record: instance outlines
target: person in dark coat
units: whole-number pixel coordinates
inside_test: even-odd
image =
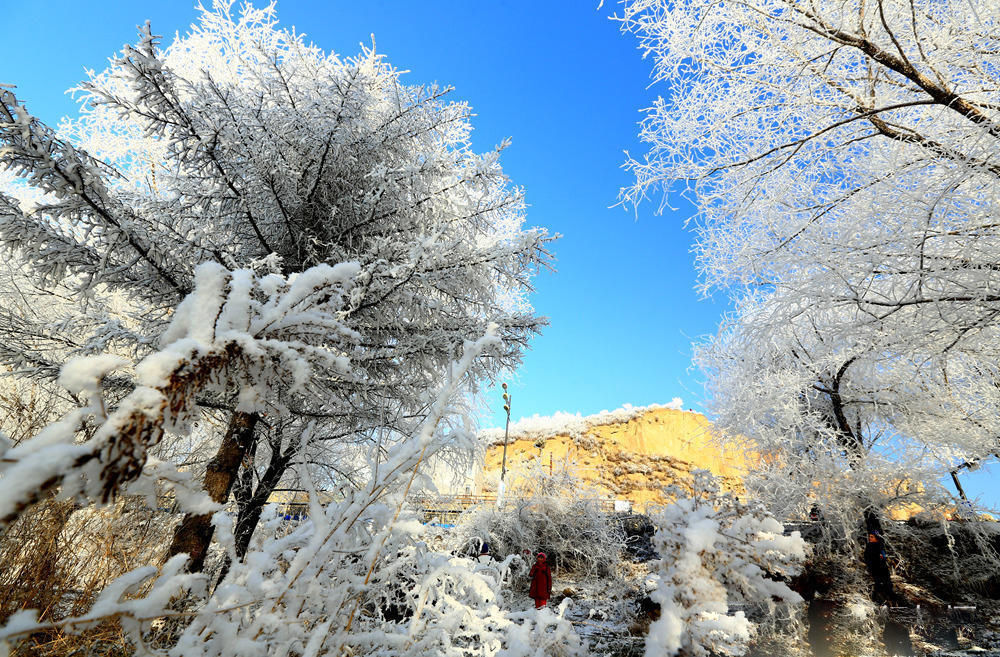
[[[531,582],[529,590],[529,595],[535,602],[535,608],[537,609],[546,605],[548,600],[551,595],[552,585],[552,576],[544,553],[539,553],[535,563],[530,570],[529,575]]]
[[[894,594],[882,531],[881,524],[876,514],[869,511],[866,515],[866,541],[863,558],[874,583],[873,599],[877,602],[887,602],[892,600]]]

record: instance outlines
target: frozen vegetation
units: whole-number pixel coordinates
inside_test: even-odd
[[[80,84],[81,113],[54,129],[35,118],[11,87],[0,87],[0,392],[0,655],[328,656],[569,656],[871,655],[995,651],[1000,643],[1000,533],[995,522],[941,483],[997,454],[1000,389],[996,140],[1000,138],[998,5],[986,0],[626,0],[616,18],[652,59],[655,81],[667,89],[641,126],[649,156],[627,162],[637,184],[622,192],[625,205],[684,184],[696,203],[697,255],[704,291],[723,290],[736,300],[719,333],[696,346],[720,431],[752,440],[764,458],[737,495],[700,472],[647,517],[604,514],[569,475],[536,472],[495,506],[474,507],[445,528],[413,501],[433,495],[431,469],[466,468],[499,433],[477,440],[473,401],[481,386],[516,369],[527,343],[545,325],[528,300],[534,276],[551,265],[549,234],[525,225],[525,198],[499,166],[504,144],[482,155],[470,149],[471,109],[443,87],[408,86],[374,49],[350,57],[328,54],[278,26],[274,8],[216,2],[188,33],[165,45],[149,25],[109,65]],[[594,425],[626,421],[647,409],[629,407],[588,417],[565,414],[516,422],[513,435],[583,434]],[[525,596],[528,561],[537,550],[550,554],[556,581],[548,607],[535,610]],[[267,503],[290,489],[300,493],[294,508]]]
[[[957,486],[962,473],[996,457],[1000,400],[997,196],[999,171],[994,162],[1000,131],[997,83],[1000,5],[990,0],[939,2],[935,0],[628,0],[616,9],[622,30],[637,37],[663,95],[648,109],[639,134],[649,151],[626,162],[636,181],[620,197],[626,206],[683,193],[696,205],[694,248],[701,291],[725,293],[735,304],[717,333],[695,344],[695,362],[706,376],[710,414],[720,430],[752,439],[769,458],[746,481],[747,493],[781,519],[812,518],[814,553],[806,575],[811,631],[836,626],[844,632],[830,654],[908,653],[911,634],[928,638],[911,616],[900,645],[874,630],[892,622],[872,611],[871,599],[906,611],[962,601],[981,610],[980,622],[995,614],[996,606],[973,581],[998,570],[994,525]],[[889,582],[889,564],[904,581]],[[932,636],[925,649],[943,648]]]

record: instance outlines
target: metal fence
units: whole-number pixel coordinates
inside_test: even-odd
[[[443,524],[453,524],[462,513],[475,506],[497,506],[497,494],[457,494],[455,495],[427,496],[411,496],[409,502],[423,513],[425,521]],[[609,514],[617,513],[631,513],[631,506],[627,510],[616,508],[615,500],[584,498],[577,501],[589,504],[601,512]],[[502,507],[515,507],[531,504],[532,498],[527,498],[505,496],[501,504]]]

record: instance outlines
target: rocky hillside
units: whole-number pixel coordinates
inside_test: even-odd
[[[570,472],[583,480],[596,496],[630,501],[636,510],[667,501],[660,492],[663,486],[687,481],[694,469],[705,469],[720,477],[727,488],[738,491],[743,474],[758,457],[734,441],[720,443],[712,434],[711,425],[702,414],[681,410],[679,399],[667,406],[630,407],[586,417],[564,414],[545,418],[534,417],[512,424],[507,447],[508,486],[516,486],[518,479],[537,473],[539,467],[545,472]],[[495,491],[501,466],[504,434],[503,429],[489,429],[480,435],[488,444],[483,472],[478,482],[480,492]]]

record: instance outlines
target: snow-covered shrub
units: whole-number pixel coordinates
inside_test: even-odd
[[[546,608],[509,614],[513,624],[509,626],[506,637],[507,646],[498,653],[498,657],[580,657],[587,654],[571,623],[565,619],[566,610],[571,601],[565,598],[554,613]]]
[[[509,555],[520,555],[525,548],[533,553],[545,552],[557,572],[566,571],[583,576],[615,576],[625,544],[625,535],[619,523],[614,522],[600,507],[596,499],[587,496],[583,483],[577,478],[566,472],[550,474],[542,467],[537,467],[530,474],[517,476],[499,505],[473,507],[460,518],[453,540],[457,549],[484,541],[489,542],[491,553],[500,560]]]
[[[509,613],[499,582],[509,562],[495,566],[429,549],[420,539],[425,528],[402,505],[400,487],[408,478],[391,476],[342,502],[315,509],[310,521],[287,533],[281,515],[266,515],[244,562],[237,561],[213,594],[205,596],[206,575],[184,575],[176,558],[166,565],[158,578],[155,569],[141,568],[110,584],[89,613],[55,623],[37,622],[31,614],[16,614],[0,634],[17,636],[56,627],[80,632],[103,618],[118,616],[134,645],[178,657],[190,655],[215,656],[269,655],[290,649],[301,654],[413,656],[434,655],[461,657],[469,654],[511,657],[582,655],[580,641],[564,616],[565,609]],[[162,619],[175,615],[164,608],[173,595],[192,588],[196,595],[187,602],[184,623],[172,625],[173,636],[163,636]],[[386,463],[391,470],[403,464],[402,474],[422,456],[418,445],[411,445]],[[220,514],[215,518],[226,549],[233,550],[232,521]],[[144,589],[148,595],[136,597],[134,591]]]
[[[555,615],[550,610],[511,613],[500,582],[512,560],[493,565],[435,550],[424,541],[425,526],[402,503],[407,478],[390,474],[374,480],[363,490],[351,493],[345,501],[319,509],[314,504],[312,519],[290,534],[280,536],[280,517],[267,518],[244,562],[235,562],[231,571],[169,651],[170,656],[235,657],[250,654],[268,655],[288,649],[307,655],[447,656],[530,657],[545,655],[579,655],[580,642],[561,607]],[[416,440],[393,453],[385,464],[389,472],[408,473],[427,454]],[[222,531],[231,547],[230,532]]]
[[[796,574],[806,556],[806,544],[797,531],[786,537],[781,524],[760,507],[742,502],[728,493],[722,494],[714,477],[705,471],[695,471],[692,492],[680,487],[669,487],[666,491],[676,499],[652,517],[657,528],[653,541],[661,558],[656,567],[657,585],[651,596],[661,607],[661,617],[651,624],[646,646],[646,657],[683,654],[698,657],[713,655],[744,655],[755,633],[754,614],[775,614],[782,605],[793,605],[801,602],[801,597],[779,579]]]

